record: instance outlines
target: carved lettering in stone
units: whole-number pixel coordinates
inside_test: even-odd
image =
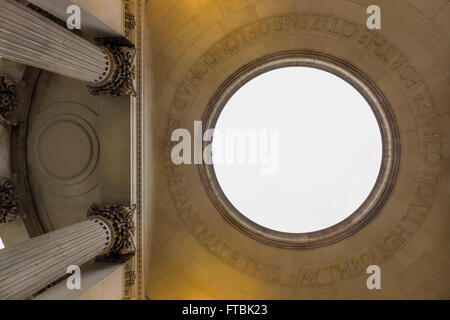
[[[274,34],[303,33],[320,33],[347,41],[356,46],[381,63],[395,76],[407,97],[411,102],[411,109],[417,124],[422,159],[421,168],[417,174],[415,183],[413,187],[414,193],[399,221],[372,243],[354,254],[351,258],[338,260],[319,266],[294,266],[287,268],[264,262],[234,248],[232,244],[218,237],[202,218],[198,211],[185,183],[184,175],[181,169],[170,164],[170,143],[166,144],[164,151],[165,173],[172,198],[186,226],[205,248],[224,262],[241,271],[260,279],[285,285],[298,286],[317,286],[347,280],[364,274],[367,267],[374,264],[379,265],[393,255],[410,240],[422,225],[431,209],[437,194],[442,167],[443,138],[439,115],[428,86],[424,78],[410,63],[407,58],[396,45],[380,34],[373,31],[368,31],[365,27],[336,16],[304,13],[287,13],[252,23],[224,37],[203,54],[179,84],[173,98],[166,128],[166,141],[170,142],[170,133],[175,128],[183,127],[183,113],[187,113],[193,103],[202,83],[223,62],[246,44]],[[175,184],[174,176],[179,183]]]

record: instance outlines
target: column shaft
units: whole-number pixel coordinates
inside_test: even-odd
[[[98,217],[90,217],[89,220],[42,235],[11,247],[0,250],[0,299],[24,299],[66,274],[67,266],[72,265],[80,266],[99,255],[105,254],[110,249],[114,242],[114,231],[109,223]]]
[[[0,5],[0,55],[8,59],[89,82],[100,82],[106,77],[109,67],[108,57],[102,49],[92,44],[29,8],[12,0],[1,0]]]
[[[7,59],[88,82],[92,94],[96,95],[100,94],[115,96],[135,94],[133,79],[134,75],[133,61],[136,53],[132,46],[123,46],[109,43],[104,46],[97,46],[85,40],[74,33],[27,7],[13,0],[0,0],[0,56]]]

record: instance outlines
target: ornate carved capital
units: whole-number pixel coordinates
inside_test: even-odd
[[[15,192],[15,178],[14,176],[10,178],[1,178],[0,181],[0,223],[5,223],[10,222],[17,218],[24,216],[17,201],[17,198]]]
[[[100,206],[97,204],[93,204],[88,211],[88,217],[97,216],[108,221],[114,232],[114,242],[107,254],[99,258],[100,261],[115,262],[124,262],[135,253],[135,247],[133,239],[135,228],[133,217],[136,207],[135,205],[129,206],[114,205],[106,206]]]
[[[91,94],[96,95],[107,95],[111,96],[136,95],[133,80],[135,77],[135,68],[133,63],[137,51],[134,48],[125,46],[115,46],[110,44],[102,47],[109,58],[110,66],[108,74],[103,82],[88,85]]]
[[[0,76],[0,122],[9,123],[7,124],[16,125],[17,123],[15,112],[18,105],[18,101],[16,89],[17,85],[13,80],[11,80],[4,76]]]

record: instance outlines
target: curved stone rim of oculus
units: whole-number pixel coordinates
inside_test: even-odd
[[[226,220],[243,233],[263,243],[278,247],[293,249],[304,249],[320,247],[334,243],[352,235],[370,222],[382,209],[389,197],[396,181],[401,155],[399,132],[395,117],[388,101],[382,92],[370,78],[348,61],[323,53],[306,50],[294,50],[275,53],[261,57],[243,66],[222,83],[210,100],[202,116],[204,128],[214,128],[220,114],[226,104],[236,91],[249,81],[266,72],[280,68],[294,66],[302,66],[315,68],[329,72],[345,80],[357,90],[366,100],[373,111],[379,125],[382,139],[382,160],[378,177],[372,190],[361,206],[345,219],[335,225],[318,231],[303,233],[290,233],[273,230],[255,223],[237,210],[227,198],[221,188],[216,177],[213,165],[203,164],[198,166],[200,177],[206,191],[213,204],[219,212]],[[204,142],[204,146],[209,142]]]

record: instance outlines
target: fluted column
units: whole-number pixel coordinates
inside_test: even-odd
[[[121,95],[134,94],[132,65],[134,58],[135,50],[129,47],[97,46],[87,41],[31,9],[13,0],[0,0],[0,56],[14,61],[88,82],[92,93],[117,96]]]
[[[42,235],[11,247],[0,250],[0,300],[7,299],[25,299],[66,274],[67,266],[72,265],[80,266],[96,257],[132,255],[135,251],[132,242],[132,234],[134,230],[133,215],[135,207],[117,206],[108,206],[100,207],[93,204],[88,213],[88,219],[83,222]]]

